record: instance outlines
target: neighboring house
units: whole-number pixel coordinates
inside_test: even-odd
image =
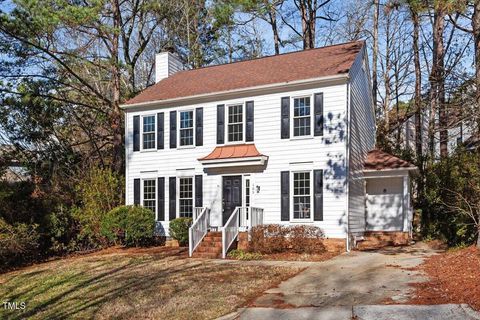
[[[179,217],[194,217],[194,224],[190,231],[191,253],[210,229],[222,231],[222,246],[224,255],[241,230],[260,224],[306,224],[320,227],[328,238],[343,242],[348,249],[369,230],[409,232],[408,176],[402,176],[413,167],[392,168],[382,164],[383,158],[376,159],[381,165],[364,173],[365,159],[375,143],[375,123],[365,42],[353,42],[333,46],[184,71],[179,59],[173,53],[160,53],[156,59],[156,83],[124,104],[126,135],[126,204],[141,204],[156,213],[159,231],[168,236],[169,221]],[[402,199],[384,203],[384,207],[396,206],[383,220],[371,216],[382,216],[383,207],[367,204],[366,192],[371,182],[384,194],[389,193],[391,184],[394,193],[400,192]],[[392,175],[401,178],[390,181],[384,178]],[[376,201],[392,200],[377,196]],[[376,212],[365,214],[368,207]]]
[[[448,135],[448,151],[450,155],[460,145],[470,146],[474,144],[475,137],[472,137],[473,128],[472,120],[465,117],[462,117],[451,111],[448,117],[447,129]],[[411,114],[399,120],[399,124],[395,124],[396,128],[392,131],[391,136],[394,142],[397,136],[399,130],[400,132],[400,145],[404,148],[410,148],[415,153],[415,147],[416,131],[415,124],[416,114]],[[429,118],[428,111],[425,111],[421,117],[422,129],[422,150],[427,153],[429,149],[428,140],[428,129]],[[435,152],[435,158],[440,160],[440,134],[437,127],[435,134],[435,144],[434,148]]]
[[[13,148],[11,145],[0,145],[0,181],[4,181],[10,183],[15,183],[29,180],[31,178],[28,172],[26,167],[19,161],[15,159],[12,159],[9,155]]]

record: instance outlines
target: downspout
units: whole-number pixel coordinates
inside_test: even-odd
[[[346,222],[347,226],[346,249],[347,252],[350,252],[350,242],[349,219],[349,169],[350,171],[349,162],[350,153],[349,150],[349,145],[351,132],[350,127],[350,102],[351,104],[350,97],[350,90],[351,82],[350,84],[350,77],[346,85],[347,90],[346,95],[347,93],[346,102],[347,100],[346,109],[346,122],[347,120],[346,127],[347,132],[345,145],[346,147],[346,177],[347,181],[346,188],[346,214],[347,220]]]

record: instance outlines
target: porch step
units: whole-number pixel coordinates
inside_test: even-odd
[[[197,258],[205,258],[209,259],[220,258],[222,253],[222,232],[208,232],[202,241],[198,246],[193,253],[192,257]]]

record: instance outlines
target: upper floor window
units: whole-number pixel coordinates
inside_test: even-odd
[[[303,97],[299,98],[294,98],[293,109],[293,137],[304,136],[311,136],[311,120],[312,122],[311,112],[310,97]]]
[[[311,173],[308,171],[304,172],[294,172],[293,175],[293,220],[307,220],[311,218],[311,203],[312,199],[311,192]]]
[[[156,210],[156,179],[144,179],[143,182],[143,206],[148,209],[152,210],[155,214]]]
[[[194,145],[194,114],[193,110],[189,110],[191,111],[181,111],[180,113],[179,140],[180,146],[190,146]]]
[[[155,147],[155,116],[153,115],[151,116],[144,116],[143,118],[142,135],[142,145],[143,149],[154,149]]]
[[[193,177],[183,177],[179,179],[179,211],[180,217],[193,217]]]
[[[244,118],[243,105],[242,104],[238,105],[234,105],[228,106],[227,121],[228,127],[227,125],[227,130],[228,142],[236,142],[244,140]]]

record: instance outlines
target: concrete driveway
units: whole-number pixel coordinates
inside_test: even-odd
[[[341,255],[327,261],[309,264],[306,270],[283,282],[277,287],[266,291],[263,295],[259,297],[249,306],[230,316],[234,318],[247,319],[352,319],[353,315],[357,319],[382,319],[383,311],[387,319],[426,319],[424,315],[429,314],[427,318],[444,319],[476,319],[465,316],[464,312],[468,311],[469,316],[477,314],[467,306],[445,305],[441,308],[435,306],[430,311],[424,307],[398,306],[384,306],[384,302],[406,303],[414,291],[409,283],[427,281],[424,276],[411,268],[419,265],[427,257],[437,252],[422,242],[412,246],[391,248],[374,251],[355,251]],[[436,314],[430,312],[443,310],[455,318],[440,317]],[[392,317],[393,308],[396,308],[394,314],[403,316],[399,318]],[[407,317],[418,313],[420,317]],[[406,311],[401,310],[406,307]]]

